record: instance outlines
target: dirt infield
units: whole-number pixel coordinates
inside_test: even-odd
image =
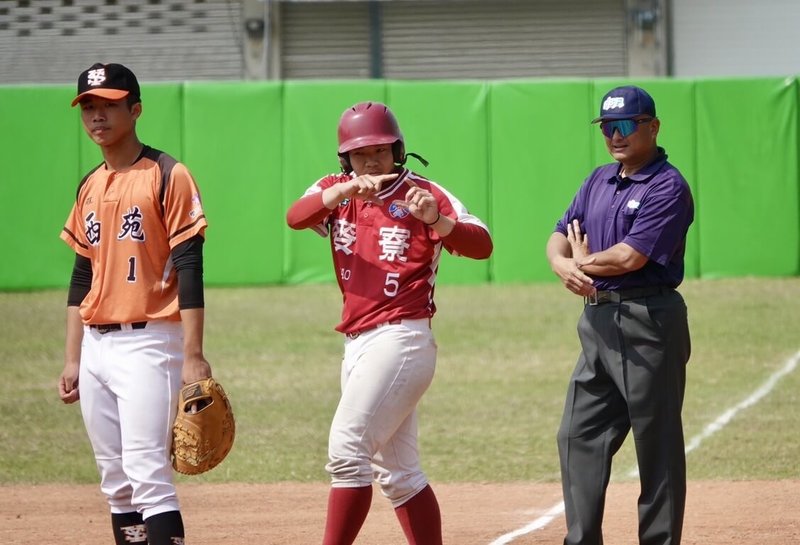
[[[187,545],[313,545],[321,542],[327,493],[326,485],[282,483],[271,485],[226,484],[220,485],[181,485],[179,489],[187,531]],[[786,545],[800,542],[800,481],[748,481],[744,482],[691,482],[689,487],[683,545]],[[36,545],[68,543],[72,545],[106,545],[113,543],[104,501],[96,486],[4,486],[0,498],[0,544]],[[441,505],[446,543],[452,545],[487,545],[502,536],[528,525],[560,502],[560,486],[552,483],[486,484],[433,484]],[[604,529],[607,543],[615,545],[636,545],[636,500],[639,485],[612,483],[609,490]],[[405,544],[404,539],[388,502],[375,490],[372,510],[356,543],[360,545]],[[504,542],[519,545],[562,543],[564,526],[563,514],[542,528]]]

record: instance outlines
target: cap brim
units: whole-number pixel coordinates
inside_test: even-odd
[[[606,114],[602,116],[596,118],[591,122],[592,124],[605,121],[610,121],[628,119],[634,119],[641,115],[647,115],[654,118],[657,117],[647,112],[641,112],[643,113],[629,114]]]
[[[73,107],[82,100],[85,96],[96,96],[112,100],[118,100],[124,98],[129,95],[129,91],[114,89],[93,89],[80,94],[74,98],[71,104]]]
[[[596,118],[591,122],[592,124],[605,121],[627,119],[631,119],[635,118],[638,114],[607,114]]]

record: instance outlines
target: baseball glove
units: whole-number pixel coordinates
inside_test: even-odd
[[[235,435],[235,423],[230,402],[221,385],[211,378],[184,385],[180,391],[177,414],[173,427],[173,439],[171,451],[172,464],[175,470],[182,474],[193,475],[203,473],[217,466],[228,454],[233,444]]]

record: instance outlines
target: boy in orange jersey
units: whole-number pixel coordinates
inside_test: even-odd
[[[98,63],[81,73],[73,105],[80,104],[82,122],[89,137],[101,148],[104,161],[81,180],[75,203],[60,236],[76,253],[67,302],[65,362],[59,381],[59,395],[65,404],[81,401],[81,411],[109,506],[115,544],[184,545],[184,530],[170,463],[171,429],[176,415],[179,390],[183,384],[211,376],[210,366],[203,353],[204,298],[202,245],[207,224],[197,186],[187,168],[165,153],[141,144],[136,133],[136,122],[143,110],[136,76],[123,65]]]

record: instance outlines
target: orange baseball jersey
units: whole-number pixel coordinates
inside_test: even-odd
[[[76,253],[90,259],[92,264],[92,286],[79,309],[85,324],[126,323],[153,320],[179,320],[177,277],[169,254],[175,246],[198,234],[202,235],[207,225],[197,185],[186,167],[164,152],[145,146],[137,161],[125,170],[109,171],[104,162],[81,180],[76,201],[60,236]]]

